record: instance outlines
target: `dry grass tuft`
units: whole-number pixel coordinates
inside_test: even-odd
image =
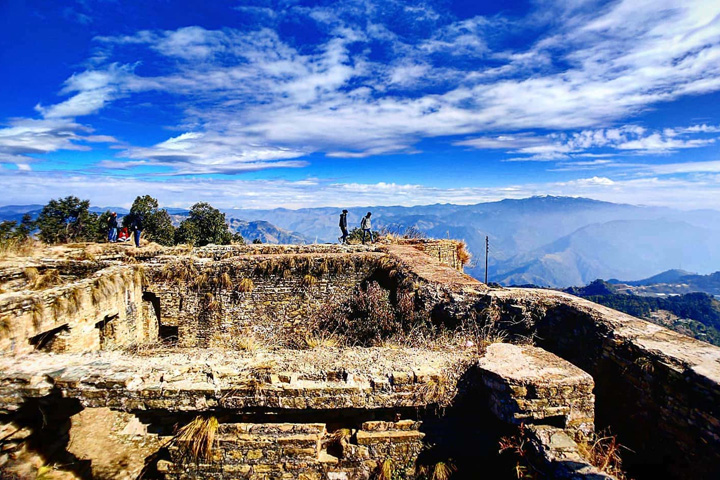
[[[653,363],[651,359],[647,357],[639,357],[633,362],[645,373],[650,373],[650,374],[654,372],[654,367]]]
[[[30,239],[25,240],[15,239],[9,239],[4,241],[0,241],[0,255],[3,257],[29,257],[39,255],[42,250],[42,245],[40,242]]]
[[[59,272],[55,269],[50,269],[45,272],[37,276],[32,286],[33,290],[39,290],[52,287],[57,285],[61,283],[61,278]]]
[[[23,273],[29,285],[34,285],[39,275],[37,268],[33,267],[29,267],[24,269]]]
[[[255,351],[261,348],[262,344],[258,341],[254,335],[249,334],[245,334],[237,340],[236,343],[236,348],[240,350],[249,351]]]
[[[99,277],[91,287],[91,295],[94,303],[98,303],[111,294],[116,288],[118,278],[116,274],[111,276],[103,276]]]
[[[79,288],[75,288],[70,294],[71,298],[69,304],[70,305],[69,309],[69,313],[72,314],[77,313],[80,309],[83,301],[84,293],[83,289]]]
[[[377,480],[393,480],[393,463],[391,459],[387,458],[378,466]]]
[[[209,280],[209,275],[205,272],[201,274],[196,276],[193,281],[193,285],[197,290],[201,290],[205,288],[208,284]]]
[[[203,303],[206,310],[210,312],[214,312],[220,310],[220,304],[212,293],[209,292],[204,295],[203,299]]]
[[[217,281],[219,287],[225,290],[230,290],[232,287],[232,281],[230,276],[227,272],[223,272],[219,277]]]
[[[45,312],[45,305],[41,300],[37,299],[33,299],[30,309],[32,315],[34,328],[38,328],[40,326]]]
[[[149,283],[146,271],[144,265],[136,265],[133,269],[134,281],[142,287],[146,287]]]
[[[471,253],[467,249],[466,242],[462,241],[457,243],[456,249],[456,253],[458,260],[462,266],[467,265],[470,261],[472,257]]]
[[[301,284],[305,287],[309,287],[307,288],[314,286],[318,281],[318,279],[312,275],[308,274],[303,277]]]
[[[206,418],[199,416],[180,429],[174,439],[177,446],[183,451],[184,455],[189,457],[197,464],[199,460],[210,461],[212,458],[212,452],[214,447],[216,434],[219,424],[217,418],[213,416]]]
[[[197,277],[198,273],[197,269],[191,260],[179,260],[166,264],[162,269],[160,275],[163,280],[172,282],[177,281],[187,283],[192,282]]]
[[[306,348],[311,349],[322,347],[336,347],[340,345],[340,341],[337,336],[331,334],[327,334],[323,332],[319,332],[314,334],[305,336],[304,341]]]
[[[451,478],[452,474],[456,472],[457,468],[452,463],[448,462],[439,462],[435,464],[431,478],[433,480],[448,480]]]
[[[237,285],[236,287],[236,291],[242,293],[248,293],[253,291],[255,287],[255,286],[252,280],[248,278],[243,278]]]
[[[52,309],[54,317],[57,318],[61,316],[68,311],[68,307],[69,303],[67,299],[63,297],[57,297],[52,305]]]
[[[578,450],[591,464],[600,470],[621,480],[625,480],[627,478],[622,468],[622,460],[620,454],[621,449],[626,448],[617,442],[617,437],[613,435],[604,435],[600,434],[594,440],[585,442],[578,442]]]

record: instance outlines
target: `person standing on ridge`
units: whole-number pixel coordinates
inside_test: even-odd
[[[368,235],[371,243],[373,243],[371,228],[372,228],[371,223],[371,212],[368,212],[366,216],[362,218],[361,223],[361,228],[363,232],[362,243],[365,244],[366,234]]]
[[[348,231],[347,226],[347,218],[348,210],[342,210],[340,217],[339,226],[343,235],[337,239],[343,244],[347,244]]]
[[[142,217],[139,213],[135,213],[132,217],[131,224],[131,228],[134,233],[135,244],[138,249],[140,246],[140,240],[141,232],[143,228],[143,224]]]
[[[108,220],[108,241],[111,243],[115,243],[117,240],[118,229],[117,216],[116,212],[112,212]]]

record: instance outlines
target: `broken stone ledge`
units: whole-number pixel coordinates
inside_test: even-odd
[[[65,397],[78,399],[85,407],[106,407],[126,411],[157,409],[171,411],[202,411],[210,409],[242,409],[252,407],[287,409],[389,408],[425,406],[443,400],[437,397],[438,390],[453,394],[458,378],[470,361],[470,352],[438,352],[416,349],[361,348],[355,349],[326,348],[303,351],[214,352],[208,351],[179,352],[159,355],[139,356],[107,351],[93,354],[47,354],[37,353],[15,358],[0,358],[0,408],[9,411],[18,409],[26,398],[39,397],[58,391]],[[437,387],[447,382],[447,388]]]

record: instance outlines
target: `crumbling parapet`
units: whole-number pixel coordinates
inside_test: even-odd
[[[488,346],[486,353],[478,361],[481,378],[488,391],[490,409],[502,420],[516,425],[525,424],[549,424],[563,428],[576,438],[583,439],[590,438],[594,432],[594,398],[593,391],[594,383],[591,376],[568,362],[542,349],[530,346],[497,343]]]

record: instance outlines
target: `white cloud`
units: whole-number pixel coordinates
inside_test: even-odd
[[[91,199],[94,204],[129,206],[135,196],[149,194],[157,198],[164,206],[185,207],[199,201],[207,201],[219,208],[268,208],[281,207],[292,208],[326,206],[415,205],[442,203],[471,204],[508,198],[523,198],[535,195],[579,196],[620,203],[642,204],[675,207],[685,209],[702,207],[720,209],[720,175],[709,175],[686,179],[652,177],[624,180],[602,177],[593,177],[564,182],[509,184],[492,187],[433,188],[421,185],[382,182],[369,184],[355,183],[342,183],[321,179],[310,179],[298,181],[272,180],[252,180],[169,177],[157,182],[147,178],[98,175],[79,175],[70,173],[30,172],[0,169],[0,180],[4,184],[3,198],[12,199],[13,203],[44,203],[51,197],[55,198],[69,194]]]
[[[428,5],[408,8],[404,2],[347,1],[332,8],[286,6],[274,12],[252,11],[263,22],[257,30],[223,29],[213,31],[196,25],[165,31],[141,31],[130,35],[96,38],[99,51],[92,68],[69,77],[60,93],[70,97],[54,105],[37,107],[46,120],[64,120],[76,139],[83,135],[73,118],[95,114],[117,100],[145,92],[161,92],[172,101],[159,107],[183,108],[183,116],[172,127],[186,133],[149,146],[131,146],[122,151],[127,166],[162,165],[180,174],[231,173],[262,168],[303,166],[302,156],[321,151],[331,157],[360,157],[397,152],[415,152],[414,145],[424,138],[444,136],[473,136],[455,145],[508,150],[513,160],[568,160],[604,148],[631,153],[664,153],[710,145],[713,138],[689,138],[684,135],[717,133],[718,127],[706,124],[649,133],[639,126],[606,128],[656,105],[687,95],[720,90],[720,27],[718,2],[657,0],[624,0],[598,6],[593,2],[537,2],[537,11],[525,19],[475,17],[459,21]],[[313,22],[323,34],[300,46],[276,27],[281,18]],[[553,25],[532,46],[496,49],[495,34],[515,40]],[[74,140],[55,138],[48,147],[37,134],[32,141],[36,153],[83,147]],[[149,70],[142,63],[122,65],[117,62],[128,57],[142,59],[149,54],[160,57]],[[12,145],[0,151],[9,162],[18,150]]]
[[[37,120],[31,119],[12,119],[7,126],[0,129],[0,163],[14,163],[23,164],[39,161],[34,157],[28,155],[44,154],[61,150],[73,150],[77,151],[90,150],[90,146],[83,144],[88,142],[99,143],[111,143],[116,141],[113,137],[102,135],[91,135],[92,129],[70,120],[50,118]]]

